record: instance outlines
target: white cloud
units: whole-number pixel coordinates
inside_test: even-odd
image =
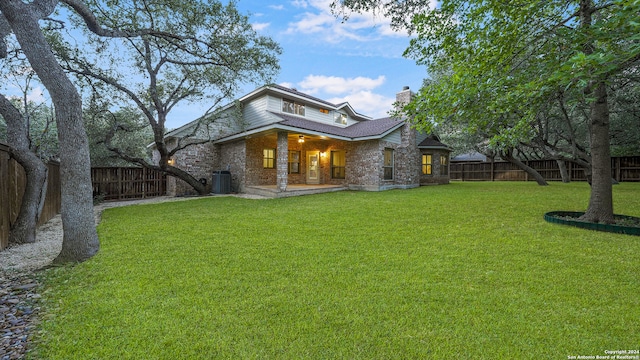
[[[371,116],[373,119],[387,117],[389,112],[392,108],[395,98],[388,97],[368,91],[359,91],[346,96],[329,99],[327,101],[338,104],[338,103],[347,102],[358,112],[364,115]]]
[[[385,75],[380,75],[376,79],[365,77],[346,78],[333,76],[313,75],[308,75],[302,81],[298,83],[302,91],[311,94],[322,92],[329,94],[348,94],[375,89],[385,83],[386,79]]]
[[[268,5],[269,8],[276,10],[284,10],[284,5]]]
[[[265,29],[270,26],[270,23],[254,23],[253,22],[252,27],[255,31],[260,31]]]
[[[307,1],[303,0],[295,0],[291,1],[291,3],[294,7],[303,8],[307,8],[309,4],[308,3]]]
[[[409,35],[403,31],[398,32],[391,29],[390,24],[390,19],[383,17],[379,13],[370,12],[361,14],[357,13],[350,14],[349,19],[343,22],[340,18],[335,16],[331,11],[331,0],[309,0],[304,3],[309,5],[310,10],[298,15],[297,20],[288,24],[288,28],[285,33],[288,34],[315,34],[320,40],[335,43],[345,40],[353,40],[361,42],[376,40],[388,37],[405,37]],[[303,3],[303,1],[295,1],[295,3]],[[431,0],[431,4],[435,1]]]
[[[300,91],[311,95],[319,96],[328,101],[336,104],[347,102],[358,112],[376,118],[386,117],[391,108],[395,98],[390,98],[380,94],[373,92],[373,90],[383,85],[386,81],[386,77],[381,75],[376,78],[362,77],[346,78],[334,76],[314,75],[308,75],[301,81],[296,84]],[[327,99],[322,95],[334,95],[334,97]],[[290,83],[281,85],[291,87]]]

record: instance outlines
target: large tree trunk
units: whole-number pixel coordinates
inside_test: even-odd
[[[505,151],[502,155],[506,160],[517,166],[521,169],[525,171],[528,175],[535,179],[538,185],[544,186],[549,185],[540,174],[534,169],[530,167],[512,155],[511,151]]]
[[[38,19],[49,14],[44,13],[43,2],[24,3],[20,0],[2,0],[0,4],[0,9],[11,27],[22,49],[34,70],[51,95],[55,108],[60,148],[62,197],[61,211],[64,235],[62,250],[54,262],[76,262],[83,261],[93,256],[99,249],[99,245],[94,218],[88,140],[82,123],[82,103],[79,94],[56,60],[39,26]]]
[[[30,149],[28,137],[28,131],[22,115],[5,96],[0,95],[0,113],[7,124],[7,138],[11,155],[24,169],[26,176],[26,184],[19,213],[10,230],[9,243],[15,244],[32,243],[36,242],[36,228],[42,206],[46,195],[47,167]]]
[[[606,84],[603,81],[596,86],[594,93],[596,100],[591,106],[590,123],[590,133],[591,163],[592,167],[591,176],[591,193],[588,208],[582,219],[593,222],[601,222],[610,223],[614,221],[612,186],[611,167],[609,114]]]
[[[557,159],[556,162],[557,162],[561,177],[563,183],[570,183],[570,176],[567,169],[565,161],[562,159]]]
[[[591,158],[591,193],[588,207],[582,219],[586,221],[612,223],[614,220],[611,169],[609,112],[606,84],[602,78],[589,85],[585,91],[585,95],[591,96],[595,99],[591,105],[589,127]],[[592,17],[595,7],[593,0],[580,0],[580,15],[581,27],[585,29],[586,35],[592,26]],[[588,38],[583,46],[585,54],[589,55],[594,52],[594,40]]]

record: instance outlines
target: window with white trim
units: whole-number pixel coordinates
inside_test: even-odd
[[[283,99],[282,102],[282,111],[284,112],[298,115],[305,116],[305,105],[289,100]]]
[[[291,174],[299,174],[300,172],[300,151],[289,151],[288,158],[288,173]]]

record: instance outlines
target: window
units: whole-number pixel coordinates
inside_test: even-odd
[[[346,162],[345,158],[345,152],[341,150],[337,151],[331,151],[331,177],[334,179],[345,179],[345,166]]]
[[[298,115],[304,116],[305,114],[305,108],[304,104],[295,103],[295,102],[288,100],[283,99],[283,106],[282,111],[285,112]]]
[[[275,168],[275,149],[264,149],[263,152],[263,167],[266,169],[271,169]]]
[[[329,110],[321,108],[320,110],[319,108],[320,113],[327,114],[329,114]]]
[[[384,180],[391,180],[393,179],[394,165],[394,151],[393,149],[385,148],[384,153],[384,160],[383,164],[384,176]]]
[[[336,124],[337,123],[339,124],[346,125],[347,123],[347,115],[345,114],[340,113],[336,113],[334,120]]]
[[[441,155],[440,158],[440,175],[448,175],[448,171],[449,167],[448,166],[448,156],[446,155]]]
[[[289,151],[288,158],[288,173],[291,174],[299,174],[300,172],[300,152],[298,151]]]
[[[432,175],[432,155],[430,154],[423,154],[422,157],[422,174],[428,175]]]

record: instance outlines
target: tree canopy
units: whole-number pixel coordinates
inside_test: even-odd
[[[445,122],[462,125],[469,132],[487,133],[493,148],[509,150],[523,141],[530,141],[535,136],[538,116],[559,92],[572,93],[568,106],[580,103],[588,104],[586,113],[592,171],[592,192],[585,218],[592,221],[611,221],[613,217],[612,195],[611,191],[609,86],[616,80],[627,76],[637,68],[640,57],[640,2],[633,0],[564,0],[548,1],[515,0],[511,1],[491,0],[442,0],[433,8],[412,1],[347,0],[333,2],[337,9],[342,6],[355,11],[377,9],[388,15],[398,14],[404,8],[406,17],[394,20],[395,26],[404,26],[410,18],[408,28],[416,34],[405,54],[428,67],[429,73],[439,75],[438,79],[421,89],[414,100],[403,111],[413,119],[416,128],[431,131],[437,124]]]
[[[168,159],[184,147],[209,141],[207,137],[194,137],[177,145],[167,144],[165,137],[167,116],[178,103],[207,102],[211,113],[232,100],[241,85],[247,83],[262,84],[270,82],[279,69],[277,56],[282,52],[279,45],[269,38],[256,34],[246,16],[239,13],[233,1],[225,5],[218,1],[147,1],[143,3],[122,0],[109,2],[107,6],[101,1],[90,1],[89,5],[99,22],[114,28],[124,27],[153,30],[154,34],[131,38],[107,38],[87,32],[88,44],[81,46],[61,42],[58,51],[66,69],[90,84],[95,96],[112,101],[112,107],[127,104],[145,118],[153,134],[152,139],[160,156],[159,164],[150,163],[149,158],[131,152],[113,140],[124,135],[132,126],[124,122],[112,125],[113,133],[107,132],[103,142],[111,152],[130,162],[143,166],[162,170],[187,182],[200,193],[205,193],[207,188],[189,173],[168,164]],[[201,128],[216,120],[215,115],[201,114]]]

